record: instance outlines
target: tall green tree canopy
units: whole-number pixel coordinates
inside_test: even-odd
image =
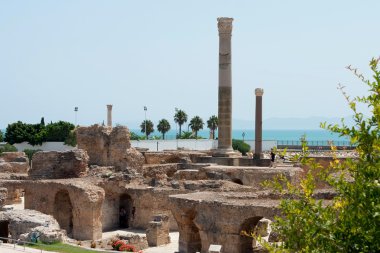
[[[357,77],[369,87],[369,94],[361,97],[350,98],[341,85],[340,87],[353,113],[354,126],[347,126],[343,120],[341,125],[328,125],[323,122],[322,127],[343,136],[349,137],[352,143],[358,146],[356,150],[359,156],[355,159],[349,159],[342,161],[335,158],[328,168],[324,168],[306,155],[308,151],[305,145],[303,149],[302,163],[308,165],[309,169],[301,180],[299,187],[287,183],[285,189],[279,183],[287,181],[281,177],[270,185],[281,192],[294,195],[296,197],[283,199],[280,206],[283,216],[277,218],[273,229],[280,234],[284,241],[280,250],[284,252],[380,252],[380,130],[379,126],[380,120],[380,80],[379,59],[370,61],[370,67],[373,73],[373,80],[368,80],[355,69],[348,67]],[[335,191],[337,195],[331,203],[324,203],[320,200],[316,200],[313,195],[317,185],[321,180],[330,185]],[[358,104],[362,104],[369,108],[371,114],[367,116],[360,112]]]
[[[181,129],[182,125],[186,122],[187,122],[188,117],[186,113],[182,110],[177,110],[174,116],[174,120],[179,126],[179,132],[178,136],[180,136],[182,132]]]
[[[146,137],[147,140],[149,136],[149,135],[154,132],[154,125],[152,121],[150,120],[144,120],[141,124],[140,126],[142,134],[143,133],[145,133]],[[146,128],[146,132],[145,130]]]
[[[208,121],[207,119],[207,127],[211,130],[212,134],[212,138],[215,139],[215,131],[217,130],[218,126],[218,117],[214,115],[210,117]]]
[[[61,142],[66,140],[66,138],[70,135],[70,131],[74,129],[74,125],[68,122],[62,121],[55,123],[51,123],[46,126],[42,117],[40,124],[27,124],[20,121],[10,124],[7,127],[5,136],[5,140],[11,144],[18,143],[27,142],[32,145],[39,145],[46,141],[54,141]]]
[[[203,121],[199,116],[196,116],[194,117],[190,120],[190,124],[189,125],[191,129],[195,132],[195,136],[197,139],[198,135],[197,135],[199,130],[203,129],[204,122]]]
[[[165,138],[165,133],[167,133],[170,129],[171,127],[169,121],[165,119],[161,119],[158,124],[157,126],[157,130],[162,133],[163,137],[164,140]]]
[[[0,142],[3,142],[3,134],[1,130],[0,131]]]

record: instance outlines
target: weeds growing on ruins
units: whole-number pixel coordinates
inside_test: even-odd
[[[339,86],[352,111],[355,125],[351,127],[346,125],[343,120],[341,125],[327,125],[323,122],[322,127],[344,136],[348,136],[356,146],[359,158],[342,162],[335,158],[327,170],[321,170],[321,166],[313,159],[307,157],[307,146],[303,150],[305,155],[300,159],[302,164],[307,164],[310,169],[300,182],[299,186],[290,185],[282,176],[268,184],[282,193],[292,194],[295,198],[282,200],[280,207],[284,216],[277,218],[273,228],[281,235],[284,243],[277,247],[267,245],[268,249],[273,252],[380,252],[380,131],[379,127],[380,117],[380,79],[379,60],[371,59],[370,66],[373,73],[373,80],[367,80],[358,71],[350,66],[346,67],[370,88],[367,96],[351,98],[345,93],[343,86]],[[332,201],[315,200],[314,195],[318,180],[324,181],[333,187],[337,194]],[[367,117],[356,108],[358,104],[366,104],[372,113]]]

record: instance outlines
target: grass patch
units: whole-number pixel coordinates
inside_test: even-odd
[[[92,250],[87,249],[62,243],[57,243],[53,244],[45,244],[33,245],[29,245],[27,246],[33,248],[37,249],[41,249],[47,251],[53,251],[63,253],[94,253],[94,251]]]

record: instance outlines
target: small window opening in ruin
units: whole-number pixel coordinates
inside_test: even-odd
[[[131,226],[131,222],[134,217],[135,212],[135,208],[133,206],[133,202],[131,197],[127,194],[124,194],[120,196],[119,207],[119,227],[122,228],[128,228]]]
[[[8,240],[3,238],[9,238],[9,222],[7,221],[0,221],[0,235],[1,239],[0,240],[4,242],[5,244],[7,241]]]
[[[68,191],[64,190],[58,191],[55,197],[54,208],[54,217],[58,222],[61,228],[66,230],[69,237],[73,237],[73,220],[72,205]]]
[[[252,234],[259,221],[264,217],[261,216],[255,216],[257,217],[252,217],[247,219],[243,222],[241,226],[240,233],[242,234],[241,232],[247,233],[248,235]],[[240,252],[248,253],[252,253],[253,252],[253,248],[254,240],[252,236],[241,235],[240,238],[240,246],[241,248]]]
[[[233,178],[232,181],[233,182],[237,184],[243,185],[243,183],[240,179],[236,178]]]

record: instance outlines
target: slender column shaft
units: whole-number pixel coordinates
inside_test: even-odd
[[[219,44],[219,84],[218,107],[218,116],[219,120],[218,131],[218,150],[232,151],[232,95],[231,60],[231,44],[232,24],[233,18],[218,18]]]
[[[112,128],[112,105],[107,105],[107,126],[111,126]]]
[[[259,159],[262,152],[262,97],[264,92],[262,88],[257,88],[256,90],[255,88],[256,101],[256,105],[255,124],[255,157]]]

